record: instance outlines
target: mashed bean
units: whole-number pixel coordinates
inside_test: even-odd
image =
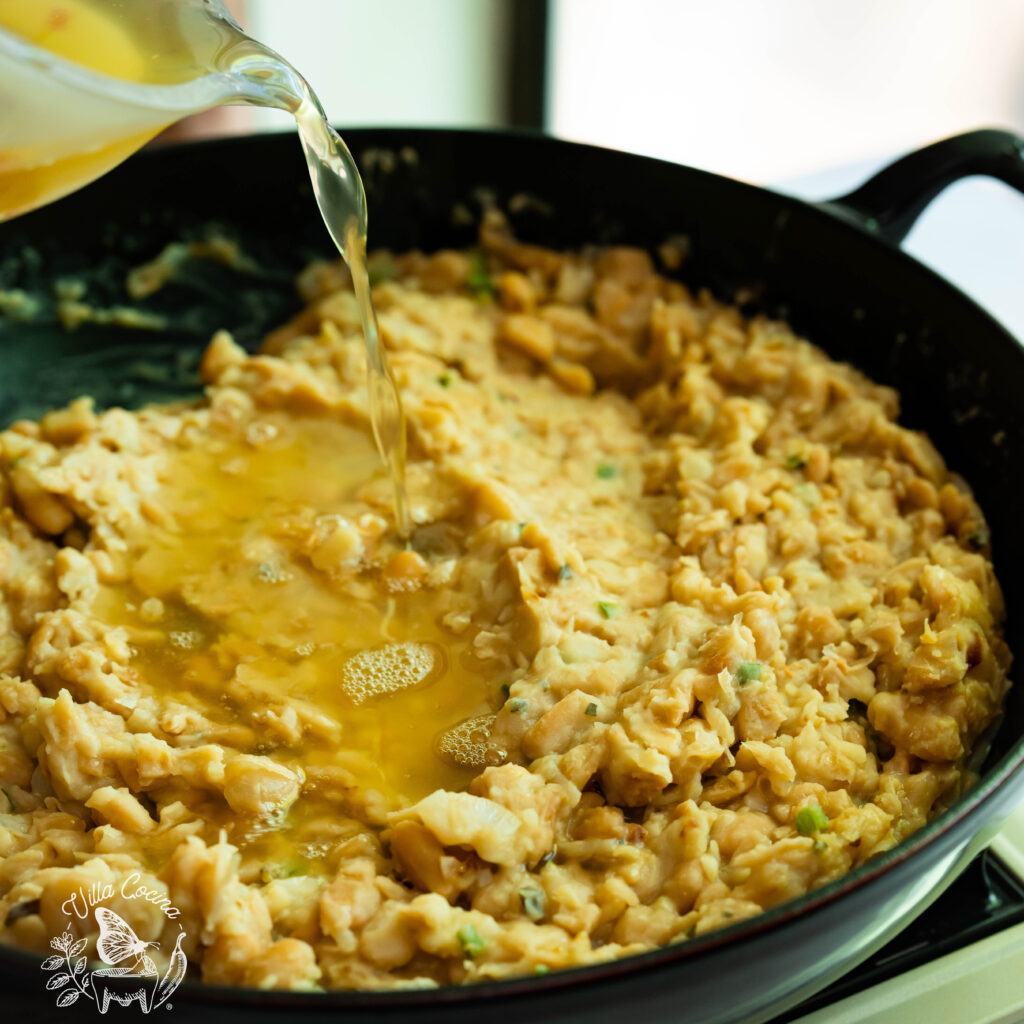
[[[409,419],[412,538],[398,538],[369,435],[359,321],[344,270],[314,266],[300,281],[309,307],[249,356],[222,332],[203,358],[206,398],[192,405],[96,413],[88,399],[0,434],[0,938],[41,952],[61,927],[59,906],[78,885],[134,883],[155,896],[131,921],[143,942],[186,932],[185,952],[209,982],[287,988],[386,988],[466,983],[616,958],[738,922],[832,881],[917,830],[962,789],[965,759],[1001,705],[1009,664],[983,514],[925,437],[898,426],[898,395],[829,358],[780,323],[753,319],[658,275],[645,252],[621,248],[562,254],[522,244],[488,221],[479,254],[385,255],[375,298]]]

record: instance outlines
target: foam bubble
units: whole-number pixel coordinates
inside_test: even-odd
[[[468,768],[484,768],[488,763],[489,740],[491,728],[495,719],[495,714],[486,714],[467,719],[441,733],[436,744],[438,754],[446,760],[458,766]]]
[[[438,657],[432,644],[408,641],[384,646],[360,652],[351,658],[342,666],[341,691],[357,706],[374,697],[391,694],[419,685],[433,672],[438,663]]]
[[[169,633],[169,637],[171,644],[175,647],[186,650],[194,649],[200,646],[203,640],[203,633],[192,630],[185,631],[173,631]]]

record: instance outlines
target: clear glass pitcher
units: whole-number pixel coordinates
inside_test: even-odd
[[[217,0],[0,0],[0,221],[55,199],[98,177],[136,150],[164,127],[189,114],[223,104],[253,104],[295,110],[302,99],[315,101],[301,77],[279,56],[245,35]]]

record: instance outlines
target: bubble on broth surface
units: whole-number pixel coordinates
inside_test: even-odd
[[[436,746],[439,756],[460,767],[471,768],[483,768],[489,763],[488,758],[490,731],[496,715],[487,714],[469,718],[446,730],[439,736]]]
[[[390,694],[419,685],[427,679],[439,665],[439,657],[432,644],[408,641],[388,644],[384,646],[360,652],[348,660],[342,667],[341,691],[355,704],[359,705],[374,697]]]

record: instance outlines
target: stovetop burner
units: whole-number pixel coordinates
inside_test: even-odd
[[[862,964],[829,987],[785,1014],[771,1020],[771,1024],[786,1024],[894,977],[1024,921],[1024,883],[1009,870],[990,849],[981,853],[939,899],[902,932]]]

